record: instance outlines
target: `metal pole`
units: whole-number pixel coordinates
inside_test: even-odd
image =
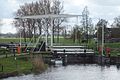
[[[22,30],[20,28],[20,50],[21,48],[21,32]]]
[[[46,32],[46,47],[48,47],[48,35],[46,23],[45,22]]]
[[[77,35],[78,37],[77,32],[77,27],[75,30],[75,42],[77,45]],[[78,16],[76,17],[77,23],[76,24],[78,24]],[[78,25],[76,25],[76,26],[77,26]]]
[[[98,32],[99,27],[97,25],[97,51],[99,47],[99,39],[98,41],[99,37],[99,30]]]
[[[47,25],[45,21],[45,25],[46,33],[46,47],[48,47],[48,34]],[[46,7],[44,7],[45,9],[45,16],[46,14]],[[45,20],[46,22],[46,19]]]
[[[35,42],[35,36],[33,34],[33,45]]]
[[[104,26],[102,26],[102,54],[100,55],[103,55],[104,51]]]
[[[53,18],[51,18],[51,48],[53,45]]]
[[[103,61],[103,58],[102,58],[104,51],[103,53],[104,47],[104,26],[102,26],[102,47],[101,60],[101,65]]]

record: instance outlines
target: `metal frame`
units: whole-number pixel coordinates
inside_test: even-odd
[[[53,26],[52,22],[54,18],[63,18],[76,17],[78,21],[78,17],[82,16],[83,15],[78,15],[64,14],[46,14],[44,15],[37,15],[23,16],[19,16],[14,19],[36,19],[47,18],[51,18],[51,47],[53,47]],[[47,43],[48,42],[46,38],[46,46],[48,46]],[[47,34],[46,33],[46,35],[47,35]]]

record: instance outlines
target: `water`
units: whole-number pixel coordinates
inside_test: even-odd
[[[106,66],[102,67],[95,64],[91,65],[70,65],[63,67],[65,66],[61,66],[53,67],[49,68],[47,71],[41,74],[37,75],[32,74],[28,75],[25,75],[17,77],[11,77],[3,80],[120,80],[120,70],[115,67],[117,66],[112,66],[108,67]]]

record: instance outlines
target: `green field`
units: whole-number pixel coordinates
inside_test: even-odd
[[[74,43],[72,39],[66,39],[62,37],[59,38],[59,43],[57,43],[57,38],[53,39],[55,40],[54,44],[63,45],[79,45],[77,40],[77,43]],[[20,43],[20,38],[1,38],[0,41],[0,43],[8,43],[12,42],[16,43]],[[25,43],[23,38],[21,38],[21,42],[24,43]],[[27,42],[26,43],[32,42],[28,39],[30,38],[27,38]],[[48,42],[50,43],[50,38],[48,38]],[[44,41],[45,41],[45,40],[44,39]]]
[[[0,41],[0,43],[11,43],[9,42],[19,43],[20,42],[20,38],[1,38]],[[24,42],[24,40],[25,39],[21,38],[21,42]],[[27,42],[29,40],[27,37]]]
[[[57,38],[55,38],[55,42],[54,45],[86,45],[86,43],[82,43],[80,42],[79,44],[79,41],[76,41],[76,43],[73,42],[73,40],[68,38],[66,39],[62,37],[59,38],[59,43],[57,43]],[[106,48],[107,47],[110,47],[111,49],[111,55],[115,56],[120,54],[120,42],[118,43],[105,43]],[[11,43],[9,42],[19,43],[20,41],[20,39],[18,38],[1,38],[0,41],[0,43]],[[96,50],[97,46],[97,45],[94,40],[89,40],[89,43],[87,44],[89,49],[90,48],[91,48],[95,50],[97,54],[97,48]],[[24,43],[24,39],[22,37],[21,41]],[[27,37],[27,43],[29,43],[29,39]],[[50,39],[49,37],[48,42],[50,43]],[[101,45],[101,44],[102,43],[98,44]],[[44,39],[44,41],[45,41],[45,40]],[[50,44],[49,44],[49,45],[50,45]]]

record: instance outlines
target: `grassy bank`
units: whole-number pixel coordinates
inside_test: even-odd
[[[0,64],[3,65],[3,72],[1,69],[1,73],[7,73],[17,71],[21,73],[30,72],[32,68],[33,67],[31,62],[30,59],[24,57],[23,59],[23,56],[18,56],[20,57],[16,57],[16,61],[14,57],[2,58],[0,58]]]
[[[43,64],[45,63],[39,60],[43,60],[38,56],[37,58],[35,57],[31,58],[30,55],[24,55],[20,56],[16,56],[16,60],[15,57],[1,58],[0,59],[0,76],[4,74],[10,74],[16,72],[20,75],[23,74],[34,73],[38,72],[42,72],[46,70],[47,69],[47,65],[45,64]],[[2,71],[2,67],[3,65],[3,69]]]

